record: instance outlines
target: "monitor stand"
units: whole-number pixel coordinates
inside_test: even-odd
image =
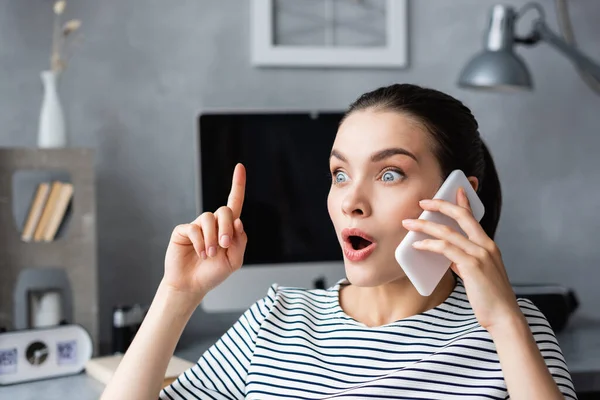
[[[265,297],[271,285],[276,283],[280,286],[297,287],[310,289],[319,288],[328,288],[334,286],[337,282],[345,277],[345,273],[343,261],[335,261],[333,262],[312,262],[289,264],[255,265],[243,267],[234,273],[224,282],[208,294],[204,299],[201,306],[207,313],[218,312],[243,312],[259,299]]]

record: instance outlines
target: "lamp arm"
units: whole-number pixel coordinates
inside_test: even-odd
[[[568,43],[561,37],[556,34],[546,25],[544,21],[541,19],[535,22],[534,29],[535,34],[542,40],[553,46],[580,68],[586,71],[597,80],[600,81],[600,65],[573,46]]]

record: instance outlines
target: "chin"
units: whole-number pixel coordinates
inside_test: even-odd
[[[369,263],[355,263],[344,259],[346,277],[351,284],[358,287],[376,287],[407,277],[399,265],[393,259],[393,263],[388,262],[382,263],[373,262]]]

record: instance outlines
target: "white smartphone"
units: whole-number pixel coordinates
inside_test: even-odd
[[[415,242],[433,237],[421,232],[409,231],[403,240],[397,247],[395,253],[395,258],[419,293],[423,296],[430,296],[450,266],[452,262],[443,255],[424,250],[416,249],[411,245]],[[454,170],[447,178],[433,198],[445,200],[457,205],[457,191],[462,186],[465,190],[475,219],[480,222],[485,212],[484,206],[465,175],[461,170]],[[424,210],[418,218],[449,226],[466,237],[465,233],[454,219],[439,212]]]

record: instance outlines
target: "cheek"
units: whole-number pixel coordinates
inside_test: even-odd
[[[335,216],[336,202],[335,195],[330,189],[330,191],[327,198],[327,205],[328,211],[330,218],[334,224],[335,226]]]
[[[418,202],[421,199],[394,199],[389,197],[383,202],[379,208],[379,219],[389,232],[405,232],[406,230],[402,224],[402,220],[407,219],[417,219],[423,210],[419,207]]]
[[[339,225],[343,223],[344,217],[342,211],[342,207],[343,195],[340,191],[335,188],[332,188],[329,193],[327,199],[327,206],[330,219],[333,224],[335,231],[339,233]]]

